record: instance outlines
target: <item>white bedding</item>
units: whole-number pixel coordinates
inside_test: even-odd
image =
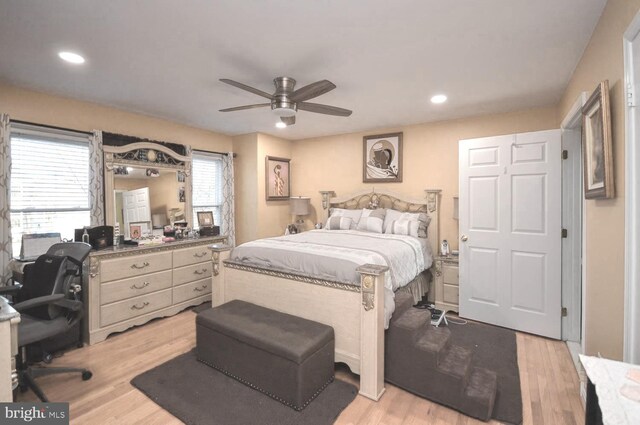
[[[390,266],[390,271],[385,278],[385,329],[395,308],[394,292],[409,283],[420,273],[431,266],[433,260],[429,242],[425,239],[393,234],[381,234],[351,230],[342,231],[314,230],[294,235],[256,240],[236,247],[231,253],[230,260],[245,264],[282,270],[350,284],[359,285],[360,281],[359,275],[355,270],[358,266],[369,263]]]

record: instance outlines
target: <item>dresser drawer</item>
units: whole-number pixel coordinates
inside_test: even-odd
[[[459,303],[459,287],[455,285],[451,285],[445,284],[443,287],[443,301],[447,303],[458,305]]]
[[[172,305],[172,289],[168,289],[160,291],[103,306],[101,306],[101,315],[100,320],[101,326],[106,326],[132,318]]]
[[[173,288],[173,303],[176,304],[204,295],[211,293],[212,282],[213,281],[209,278],[189,283],[179,286]]]
[[[459,268],[456,266],[452,266],[443,264],[442,269],[443,279],[443,283],[453,285],[458,285],[459,281],[459,277],[458,276],[459,272]]]
[[[105,282],[138,276],[145,274],[172,269],[172,252],[160,252],[150,254],[133,256],[114,259],[105,260],[101,262],[100,270],[101,276],[101,282]]]
[[[100,285],[100,303],[103,305],[122,300],[169,288],[172,286],[172,270],[148,274],[137,277],[105,283]]]
[[[191,282],[205,278],[211,277],[213,264],[210,262],[205,262],[183,267],[177,268],[173,270],[173,286],[177,286],[186,283]]]
[[[189,248],[175,250],[173,253],[173,266],[176,268],[206,261],[212,261],[212,251],[205,245],[200,246]]]

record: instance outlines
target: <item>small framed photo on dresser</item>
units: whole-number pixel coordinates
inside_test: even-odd
[[[198,223],[199,227],[210,227],[214,225],[213,211],[198,211],[197,214]]]

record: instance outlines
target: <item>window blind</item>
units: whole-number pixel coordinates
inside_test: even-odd
[[[89,161],[89,143],[86,135],[66,134],[62,132],[45,128],[35,129],[31,125],[27,129],[18,127],[11,135],[11,158],[12,162],[10,188],[11,223],[14,255],[19,253],[23,233],[38,233],[59,232],[63,238],[72,239],[74,235],[74,229],[90,224]]]
[[[194,151],[192,154],[192,183],[193,189],[192,193],[193,205],[193,227],[198,229],[197,212],[202,211],[212,211],[214,216],[214,225],[221,225],[221,219],[223,196],[222,156],[218,154],[207,153],[207,152]]]

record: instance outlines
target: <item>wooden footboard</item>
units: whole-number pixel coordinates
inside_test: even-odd
[[[361,278],[361,286],[349,285],[305,276],[246,266],[228,261],[229,247],[212,245],[214,268],[213,276],[212,303],[214,307],[234,299],[239,299],[269,308],[329,325],[334,328],[336,348],[336,362],[345,362],[354,373],[360,373],[360,394],[377,401],[384,392],[384,280],[388,267],[376,265],[365,265],[358,268]]]

